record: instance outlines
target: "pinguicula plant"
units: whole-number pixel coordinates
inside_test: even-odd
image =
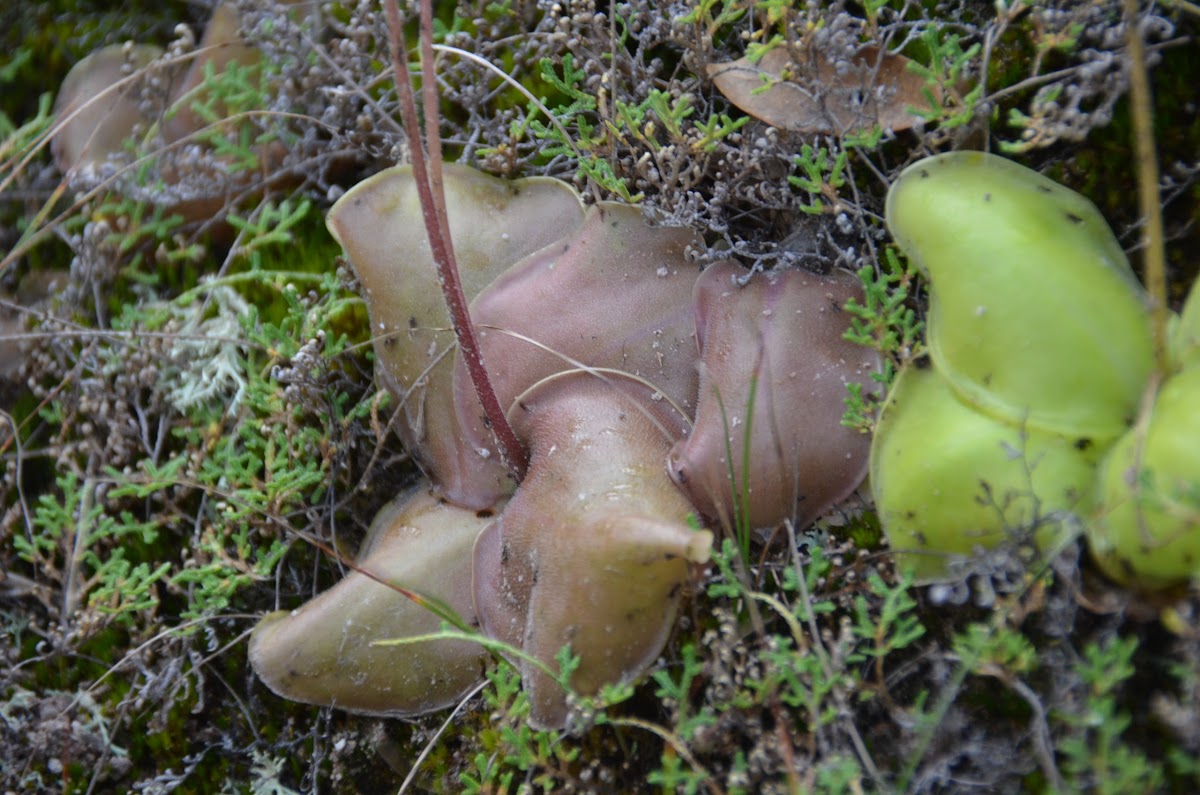
[[[549,179],[511,183],[459,168],[442,168],[435,134],[413,148],[413,163],[370,178],[341,198],[330,212],[329,226],[351,257],[370,311],[380,382],[402,406],[402,433],[428,474],[434,494],[469,515],[473,548],[413,545],[404,560],[362,555],[359,570],[428,602],[432,597],[455,606],[461,625],[477,624],[493,647],[498,640],[520,669],[535,726],[563,726],[569,718],[568,689],[586,697],[635,678],[660,655],[694,566],[708,561],[713,533],[689,523],[689,515],[770,527],[792,517],[808,520],[854,490],[866,473],[865,437],[840,425],[848,384],[870,390],[878,356],[843,339],[850,322],[841,305],[860,294],[856,278],[753,274],[735,263],[712,264],[703,276],[687,255],[700,241],[691,229],[651,226],[637,207],[601,201],[584,212],[574,189]],[[390,670],[352,663],[310,667],[297,677],[293,661],[329,657],[322,650],[413,635],[393,622],[360,635],[355,617],[363,580],[354,576],[291,616],[272,616],[256,635],[250,657],[266,682],[286,696],[377,712],[412,712],[441,705],[481,670],[475,659],[446,644],[422,644],[411,650],[413,666],[445,669],[453,680],[431,696],[396,681]],[[395,46],[394,61],[410,140],[420,141],[404,60]],[[425,577],[442,568],[471,573],[469,601],[458,575],[436,584]],[[352,700],[338,697],[347,678],[363,688]],[[424,83],[426,114],[436,116],[433,84]],[[325,612],[348,618],[326,622],[309,618]],[[429,4],[422,4],[422,26],[431,25]],[[477,530],[475,515],[495,518]],[[394,31],[399,15],[387,4]]]
[[[1043,550],[1054,549],[1057,537],[1085,523],[1091,548],[1102,568],[1117,579],[1155,588],[1181,583],[1200,572],[1200,468],[1194,407],[1200,386],[1191,363],[1192,308],[1175,330],[1175,372],[1159,388],[1150,301],[1101,215],[1087,199],[1018,164],[985,153],[957,152],[924,159],[907,168],[889,191],[886,220],[896,240],[929,279],[931,301],[927,338],[933,367],[903,371],[885,407],[872,448],[872,482],[881,519],[894,548],[927,580],[943,576],[947,557],[1008,540],[1036,540]]]
[[[469,322],[450,314],[436,297],[437,272],[421,226],[413,169],[406,166],[372,177],[339,200],[330,213],[330,227],[345,247],[364,287],[375,340],[379,380],[402,406],[402,430],[440,498],[461,509],[474,530],[450,561],[439,544],[408,546],[412,570],[363,554],[358,565],[374,578],[458,606],[458,618],[511,648],[530,695],[534,723],[558,727],[567,720],[567,695],[552,671],[564,646],[579,658],[568,683],[584,696],[636,676],[658,657],[694,565],[708,560],[712,534],[689,526],[689,513],[729,522],[753,500],[752,526],[768,527],[798,515],[807,520],[853,490],[865,475],[866,437],[840,425],[847,383],[870,387],[876,354],[842,339],[850,321],[839,305],[858,294],[857,279],[795,274],[754,276],[734,262],[711,266],[704,274],[685,257],[695,235],[687,229],[649,226],[637,207],[603,202],[585,211],[569,186],[550,180],[511,183],[458,167],[442,170],[451,237],[471,314]],[[288,617],[274,617],[256,633],[251,660],[269,684],[284,694],[377,712],[411,712],[444,700],[394,685],[357,664],[318,666],[327,681],[299,688],[295,660],[324,658],[317,649],[350,641],[340,621],[319,622],[315,603]],[[465,321],[475,324],[489,379],[530,462],[523,475],[512,474],[447,326]],[[318,600],[333,615],[355,616],[363,581],[355,574]],[[472,574],[451,592],[422,578],[440,568]],[[448,648],[440,666],[479,676],[479,662]],[[352,640],[357,645],[413,634],[373,622],[371,631]],[[369,703],[337,697],[334,680],[356,679]],[[750,487],[735,498],[725,473],[732,460],[736,482]],[[413,664],[439,646],[411,650]],[[475,511],[495,519],[478,526]],[[757,380],[757,400],[745,388]],[[320,638],[306,628],[328,627]]]

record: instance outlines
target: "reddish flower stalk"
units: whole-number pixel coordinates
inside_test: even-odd
[[[480,351],[459,277],[450,236],[441,175],[442,162],[432,44],[432,8],[430,0],[422,0],[420,7],[420,33],[423,101],[426,120],[426,134],[423,146],[415,99],[404,53],[402,24],[397,0],[383,0],[389,31],[389,41],[402,122],[410,143],[412,166],[432,255],[437,264],[439,279],[455,331],[459,349],[505,463],[521,479],[528,464],[526,452],[515,435],[497,398]],[[429,163],[427,168],[424,147],[428,147]]]

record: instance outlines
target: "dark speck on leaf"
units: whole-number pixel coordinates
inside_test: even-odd
[[[919,176],[923,179],[928,178],[930,175],[929,171],[923,168],[918,172]]]
[[[984,194],[984,199],[985,203],[986,203],[990,202],[991,198],[991,196],[990,192]]]
[[[1084,219],[1081,217],[1071,212],[1066,212],[1065,214],[1067,219],[1074,224],[1080,224],[1084,223]]]
[[[1037,190],[1042,193],[1046,193],[1047,194],[1052,193],[1052,189],[1048,186],[1044,185],[1038,185]]]
[[[409,328],[414,330],[417,326],[417,320],[415,316],[411,316],[408,321]]]
[[[1075,441],[1074,445],[1075,449],[1082,451],[1088,450],[1093,444],[1093,440],[1089,438],[1080,438]]]
[[[476,512],[476,517],[482,519],[490,518],[494,515],[494,511],[490,509],[484,509]]]

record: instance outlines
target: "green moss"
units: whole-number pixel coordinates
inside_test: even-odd
[[[70,67],[87,54],[107,44],[129,41],[165,43],[173,37],[174,28],[182,19],[194,24],[200,20],[194,14],[192,5],[182,0],[118,2],[114,0],[47,0],[35,3],[21,2],[7,3],[0,12],[0,70],[10,69],[14,90],[5,90],[0,96],[0,112],[12,119],[29,118],[35,113],[39,96],[46,93],[54,95]]]

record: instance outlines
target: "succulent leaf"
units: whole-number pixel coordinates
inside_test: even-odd
[[[1171,358],[1173,367],[1177,370],[1200,366],[1200,279],[1192,287],[1179,316],[1175,320],[1170,341]]]
[[[694,430],[672,449],[668,465],[673,479],[703,514],[733,524],[735,500],[746,482],[745,507],[751,527],[773,527],[789,517],[803,527],[851,493],[866,476],[870,440],[867,436],[841,425],[848,383],[860,383],[868,393],[874,388],[870,375],[880,367],[878,354],[842,338],[850,323],[840,307],[859,292],[859,280],[847,273],[822,276],[795,269],[751,276],[740,266],[727,261],[708,267],[695,286],[695,315],[702,360],[700,394]]]
[[[89,182],[99,177],[95,170],[109,157],[123,151],[124,144],[139,125],[148,127],[154,120],[143,113],[138,101],[140,80],[131,76],[146,67],[162,54],[162,49],[152,45],[111,45],[91,53],[74,65],[63,82],[56,99],[54,111],[60,126],[51,143],[56,164],[64,174],[76,175]],[[119,82],[131,78],[119,87]]]
[[[548,375],[580,366],[620,369],[645,380],[690,414],[694,409],[697,389],[696,354],[690,296],[699,271],[684,258],[687,247],[700,241],[691,229],[649,226],[638,207],[603,202],[589,209],[574,233],[534,253],[503,273],[478,294],[470,309],[479,330],[480,343],[500,403],[507,408],[517,396]],[[465,365],[460,360],[455,371],[455,394],[470,446],[488,445],[491,435],[484,424]]]
[[[1068,435],[1110,440],[1124,431],[1134,417],[1142,388],[1154,365],[1150,325],[1145,296],[1115,238],[1095,206],[1084,197],[1022,166],[986,153],[962,151],[927,158],[907,168],[888,192],[887,223],[898,243],[928,276],[932,286],[927,339],[935,364],[964,399],[1005,421]]]
[[[394,585],[452,609],[466,625],[476,623],[471,594],[471,551],[476,538],[489,519],[439,500],[426,489],[419,489],[382,508],[373,523],[359,557],[358,567],[332,588],[293,611],[278,611],[263,618],[251,636],[249,656],[255,672],[274,692],[289,699],[362,713],[386,715],[418,714],[451,705],[481,679],[487,654],[479,644],[455,640],[435,640],[397,647],[371,645],[377,641],[437,633],[443,620],[435,611],[410,599]]]
[[[1084,510],[1090,498],[1099,449],[1088,441],[1030,428],[1024,430],[987,415],[962,400],[938,371],[908,366],[897,378],[878,424],[871,448],[871,483],[881,524],[902,566],[913,567],[919,581],[933,581],[946,577],[948,560],[1031,533],[1042,551],[1050,548],[1061,530],[1065,512]]]
[[[1129,431],[1114,445],[1101,464],[1098,475],[1098,506],[1086,533],[1093,556],[1102,569],[1115,580],[1152,589],[1177,585],[1200,577],[1200,389],[1200,367],[1193,366],[1167,379],[1156,397],[1149,419]]]
[[[672,442],[682,430],[682,420],[652,398],[653,390],[630,379],[574,372],[558,374],[529,390],[510,411],[510,422],[531,453],[528,475],[502,515],[482,533],[475,548],[475,600],[484,632],[521,649],[553,668],[556,656],[565,645],[581,659],[569,682],[576,692],[593,695],[604,685],[634,678],[656,659],[672,627],[678,599],[689,576],[689,564],[708,560],[712,534],[691,529],[685,521],[692,508],[667,477],[662,463]],[[535,665],[519,660],[523,683],[532,703],[531,721],[540,726],[562,726],[566,719],[566,692]]]
[[[187,69],[173,60],[156,63],[164,51],[154,45],[112,45],[93,52],[76,64],[63,82],[54,108],[61,125],[51,143],[55,161],[71,184],[89,186],[111,175],[99,170],[104,161],[126,152],[129,139],[139,132],[150,146],[190,143],[188,147],[173,146],[157,151],[149,160],[150,176],[127,173],[114,184],[123,195],[161,206],[191,222],[208,222],[224,213],[232,196],[292,184],[295,177],[286,173],[275,173],[286,152],[278,139],[256,143],[252,150],[260,169],[231,168],[231,156],[218,153],[202,131],[237,136],[236,115],[204,85],[209,74],[220,75],[233,65],[248,66],[263,61],[261,49],[248,43],[241,33],[241,17],[234,2],[218,3]],[[151,78],[156,85],[171,86],[169,97],[150,89]],[[213,231],[222,238],[231,230],[219,225]],[[282,0],[285,5],[299,5],[299,0]],[[208,107],[204,114],[195,109],[200,103]]]
[[[400,166],[378,173],[349,190],[330,210],[327,221],[330,231],[344,248],[363,287],[374,336],[378,380],[403,406],[399,432],[439,489],[456,504],[477,509],[487,508],[515,487],[488,434],[475,445],[465,445],[453,397],[455,337],[441,291],[410,166]],[[577,194],[567,183],[545,178],[505,181],[462,166],[446,165],[443,174],[450,229],[463,288],[468,300],[519,259],[563,237],[579,224],[584,212]],[[482,412],[472,390],[473,416]]]
[[[202,91],[206,70],[216,75],[226,71],[230,65],[248,66],[262,62],[262,51],[247,43],[240,33],[241,16],[233,2],[221,2],[215,8],[197,48],[197,54],[172,92],[173,107],[170,116],[163,121],[163,135],[167,142],[177,141],[206,126],[207,120],[192,108],[197,93]],[[222,104],[212,108],[220,118],[229,115]]]

